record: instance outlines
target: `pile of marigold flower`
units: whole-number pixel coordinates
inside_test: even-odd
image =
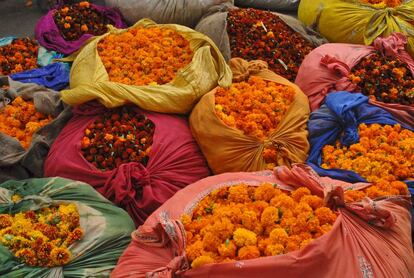
[[[233,127],[243,131],[245,135],[251,136],[263,141],[271,135],[275,130],[285,115],[295,97],[295,90],[291,87],[264,80],[262,78],[252,76],[245,82],[233,83],[230,88],[218,88],[215,94],[215,108],[217,116],[228,126]],[[263,153],[263,157],[271,170],[275,165],[276,150],[273,146],[267,146]]]
[[[127,106],[115,109],[106,112],[87,127],[81,142],[81,151],[86,160],[101,170],[111,170],[116,168],[122,164],[132,162],[138,162],[145,166],[148,162],[155,128],[154,124],[142,114],[135,111],[133,107]]]
[[[278,16],[270,12],[253,9],[236,9],[228,12],[227,21],[227,32],[229,36],[231,53],[231,57],[239,57],[248,60],[264,60],[269,64],[269,68],[276,73],[292,81],[294,81],[302,61],[308,53],[312,51],[314,47],[309,42],[283,22]]]
[[[136,27],[120,34],[111,34],[102,39],[98,45],[98,49],[99,55],[105,67],[111,81],[131,85],[160,85],[165,84],[171,81],[175,78],[177,72],[192,61],[193,53],[187,40],[176,31],[169,28],[151,27],[147,28],[141,27]]]
[[[37,68],[37,59],[39,46],[35,41],[29,38],[23,38],[21,39],[14,39],[11,44],[0,47],[0,75],[7,75],[16,73],[32,69]]]
[[[337,217],[333,211],[324,205],[321,198],[312,194],[307,188],[301,187],[291,192],[286,192],[279,189],[274,184],[264,183],[257,187],[239,184],[214,190],[207,196],[201,200],[193,211],[191,216],[184,213],[181,219],[186,231],[187,242],[186,255],[193,269],[205,264],[257,258],[263,256],[273,256],[287,253],[303,248],[313,240],[329,232]]]
[[[64,265],[70,262],[72,255],[68,248],[69,246],[83,237],[83,231],[80,227],[80,217],[75,204],[62,204],[43,208],[36,211],[27,211],[18,213],[14,215],[6,214],[0,214],[0,243],[7,247],[20,261],[30,266],[51,267]]]
[[[362,0],[362,4],[363,3],[371,4],[377,7],[396,7],[402,4],[402,0]]]
[[[356,84],[363,94],[367,95],[376,100],[388,103],[398,103],[408,105],[414,104],[414,79],[412,74],[406,63],[403,62],[396,58],[385,56],[378,52],[372,53],[372,55],[365,57],[352,69],[349,77],[352,83]]]
[[[366,196],[374,198],[392,195],[407,195],[408,191],[407,186],[401,181],[414,178],[414,132],[403,128],[399,125],[388,125],[370,124],[372,125],[360,124],[359,129],[360,142],[347,147],[348,146],[342,146],[338,141],[335,146],[327,145],[322,149],[323,161],[322,168],[329,169],[335,168],[354,171],[370,182],[374,185],[362,191],[346,192],[347,201],[354,201],[359,200]]]
[[[107,24],[113,24],[110,19],[105,16],[92,7],[89,2],[83,1],[72,5],[65,5],[55,10],[54,15],[53,14],[54,21],[64,39],[70,41],[78,40],[83,34],[101,35],[107,32]]]
[[[8,105],[0,111],[0,131],[8,135],[17,139],[26,150],[31,144],[33,134],[39,129],[49,123],[53,119],[51,115],[47,116],[37,111],[32,101],[26,101],[20,97],[16,97],[11,104]]]

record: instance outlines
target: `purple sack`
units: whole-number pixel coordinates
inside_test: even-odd
[[[56,9],[51,9],[47,14],[40,18],[36,25],[35,32],[35,36],[40,45],[41,45],[47,49],[56,51],[67,55],[71,54],[81,48],[84,43],[91,37],[94,36],[91,34],[85,34],[81,36],[78,40],[72,41],[66,41],[62,36],[56,24],[55,25],[53,14]],[[123,20],[122,16],[117,9],[101,6],[90,4],[92,8],[95,9],[113,22],[112,25],[118,28],[123,28],[127,27]]]

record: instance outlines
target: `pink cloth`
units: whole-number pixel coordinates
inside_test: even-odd
[[[278,276],[283,277],[326,278],[337,277],[339,273],[346,273],[346,277],[414,277],[414,256],[411,243],[411,217],[409,212],[410,202],[409,196],[401,196],[375,200],[365,199],[360,203],[344,204],[344,190],[351,187],[361,189],[370,185],[366,183],[351,184],[326,177],[320,178],[309,166],[295,164],[291,170],[284,166],[276,168],[274,172],[267,171],[253,173],[228,173],[207,178],[186,187],[178,192],[153,213],[132,235],[133,240],[122,256],[111,276],[115,278],[138,277],[230,277],[247,278],[259,276],[265,278]],[[300,186],[306,186],[314,193],[324,198],[331,208],[337,208],[339,215],[331,231],[311,243],[303,249],[277,256],[272,256],[234,262],[205,265],[190,271],[185,255],[185,234],[183,226],[178,219],[184,213],[191,213],[190,209],[204,196],[216,188],[225,185],[233,185],[236,181],[254,185],[263,182],[277,183],[286,190],[292,190]]]
[[[404,48],[407,42],[406,37],[399,33],[396,33],[386,38],[379,37],[374,41],[373,46],[368,46],[338,43],[326,44],[319,47],[306,56],[298,72],[295,82],[308,97],[312,111],[318,109],[323,102],[328,93],[338,91],[347,91],[354,92],[357,87],[349,80],[348,76],[352,68],[359,63],[361,59],[373,53],[374,51],[379,50],[386,55],[392,55],[407,63],[414,76],[414,61]],[[408,105],[392,104],[375,101],[369,101],[373,104],[382,107],[392,114],[396,119],[410,125],[414,125],[414,105]]]
[[[96,103],[89,103],[74,109],[74,116],[64,128],[52,146],[45,163],[44,172],[45,177],[59,176],[85,182],[91,185],[104,196],[127,211],[138,225],[142,224],[149,215],[179,190],[187,185],[206,177],[210,174],[207,164],[191,134],[186,118],[182,117],[145,111],[135,108],[141,112],[155,124],[155,129],[149,162],[146,167],[138,163],[134,162],[122,165],[116,169],[104,172],[97,169],[83,157],[80,151],[82,138],[86,127],[105,111],[104,107]],[[142,189],[142,199],[137,193],[137,189]]]

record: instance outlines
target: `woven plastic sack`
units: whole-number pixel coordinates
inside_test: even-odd
[[[35,36],[41,45],[48,49],[57,51],[66,55],[68,55],[80,49],[83,44],[90,38],[94,36],[90,34],[85,34],[81,36],[78,40],[72,41],[66,41],[62,36],[54,20],[54,13],[56,12],[56,8],[50,10],[47,14],[40,18],[36,25],[35,30]],[[96,10],[112,21],[114,26],[120,28],[125,28],[126,26],[124,22],[121,14],[115,9],[97,5],[93,4],[89,4]]]
[[[235,0],[235,4],[238,6],[245,7],[250,7],[260,9],[278,11],[297,11],[300,1],[301,0]]]
[[[150,216],[147,221],[132,234],[133,240],[122,256],[112,274],[113,278],[140,277],[234,277],[247,278],[259,276],[265,278],[275,277],[275,273],[284,277],[328,278],[336,276],[340,273],[346,273],[347,277],[412,277],[414,273],[414,256],[411,244],[411,217],[408,211],[410,205],[409,196],[393,196],[388,198],[372,200],[368,198],[356,203],[344,203],[344,190],[365,188],[369,184],[349,184],[328,178],[320,178],[308,166],[296,165],[290,170],[286,167],[277,167],[274,174],[270,171],[251,173],[228,173],[207,178],[191,185],[180,191]],[[184,228],[179,219],[183,213],[190,214],[199,201],[213,190],[225,186],[231,186],[241,182],[255,187],[263,182],[277,183],[280,188],[289,191],[301,186],[308,187],[312,193],[324,198],[326,203],[333,209],[337,210],[339,215],[330,232],[314,240],[304,248],[282,255],[224,263],[204,265],[190,270],[184,251],[186,246]]]
[[[229,86],[231,82],[231,72],[219,51],[212,41],[204,35],[186,27],[172,24],[158,25],[148,19],[144,19],[136,23],[131,29],[139,26],[146,27],[156,26],[174,29],[190,42],[190,46],[194,53],[193,61],[177,73],[175,78],[169,83],[161,85],[134,86],[109,81],[109,77],[96,49],[98,42],[109,34],[96,37],[89,41],[78,54],[70,58],[74,60],[71,70],[70,79],[70,85],[71,89],[62,91],[62,100],[71,105],[78,105],[97,98],[105,106],[111,108],[121,106],[128,102],[134,103],[143,109],[163,113],[186,113],[190,112],[194,104],[206,93],[218,85]],[[123,30],[112,29],[110,33],[117,34],[127,31]]]
[[[77,207],[80,217],[80,226],[84,233],[84,238],[68,247],[72,254],[72,259],[67,265],[52,268],[28,266],[16,259],[6,246],[0,245],[0,276],[4,278],[39,278],[88,277],[108,277],[120,256],[131,240],[130,235],[134,228],[133,222],[125,211],[113,205],[105,199],[90,186],[84,183],[61,178],[44,178],[40,179],[31,179],[20,181],[8,181],[0,185],[0,213],[16,213],[31,210],[35,210],[55,204],[66,203],[74,203]],[[23,198],[14,204],[12,195],[18,195]]]
[[[378,50],[385,55],[397,58],[407,64],[414,76],[414,60],[404,49],[407,41],[405,36],[399,33],[395,33],[386,38],[378,38],[374,41],[373,46],[368,46],[348,44],[326,44],[319,47],[306,56],[298,72],[295,82],[309,98],[310,105],[312,110],[318,109],[323,102],[327,94],[331,92],[346,90],[351,92],[356,90],[356,86],[349,80],[349,75],[353,67],[357,65],[363,58],[368,56]],[[387,103],[371,100],[370,103],[382,107],[392,114],[395,118],[409,125],[414,125],[414,105],[404,105],[393,103]]]
[[[299,5],[298,18],[308,26],[312,26],[331,42],[351,43],[360,44],[371,45],[377,37],[384,36],[388,36],[395,32],[400,32],[404,34],[408,37],[408,50],[411,55],[414,55],[414,0],[403,0],[401,5],[394,8],[390,7],[383,7],[365,3],[361,0],[302,0]]]
[[[238,8],[231,5],[227,5],[220,9],[217,9],[214,13],[208,14],[198,23],[196,27],[196,31],[200,32],[206,35],[212,39],[216,44],[227,61],[232,58],[231,53],[229,38],[227,31],[227,15],[229,10]],[[324,38],[322,38],[319,34],[308,28],[297,19],[291,16],[278,13],[274,13],[292,29],[315,46],[315,47],[327,42]]]
[[[0,98],[2,102],[6,100],[12,101],[15,97],[20,96],[26,100],[33,100],[37,111],[45,114],[55,116],[53,120],[33,134],[31,145],[26,151],[18,140],[5,134],[0,132],[0,143],[2,147],[0,149],[0,183],[9,179],[23,179],[33,177],[42,177],[43,173],[43,164],[49,150],[53,142],[59,133],[71,116],[70,108],[63,105],[57,92],[53,91],[32,83],[26,84],[11,80],[6,77],[0,77],[0,85],[6,85],[10,88],[5,91],[1,91]],[[0,107],[4,105],[1,102]]]
[[[211,8],[219,6],[224,3],[233,3],[235,0],[121,0],[105,0],[105,4],[111,7],[115,7],[119,9],[129,24],[133,24],[139,20],[144,18],[148,18],[160,24],[166,24],[170,23],[174,24],[178,24],[190,27],[194,27],[205,13]]]
[[[228,126],[216,115],[215,108],[215,89],[205,95],[195,107],[192,112],[190,118],[190,124],[192,132],[207,160],[210,167],[215,174],[227,172],[248,171],[257,171],[266,169],[266,164],[261,153],[266,145],[271,144],[277,148],[277,165],[291,165],[292,163],[305,162],[309,146],[307,139],[307,134],[306,125],[309,114],[309,106],[307,98],[297,86],[280,76],[267,69],[267,64],[262,61],[252,61],[248,62],[239,58],[235,58],[230,61],[230,66],[233,72],[233,78],[239,81],[243,81],[249,78],[249,76],[257,76],[269,81],[292,87],[296,92],[295,98],[286,112],[284,117],[276,129],[264,143],[258,139],[245,135],[240,130]]]
[[[209,175],[209,169],[195,141],[192,136],[186,119],[179,116],[161,114],[135,109],[140,112],[155,124],[155,130],[148,164],[144,166],[136,162],[121,164],[117,169],[104,171],[99,170],[86,160],[81,153],[81,140],[88,125],[105,112],[106,108],[95,102],[78,107],[73,110],[74,116],[65,127],[53,145],[45,164],[45,176],[59,176],[79,180],[90,184],[104,196],[127,211],[138,225],[142,224],[151,213],[179,190],[184,187]]]
[[[356,182],[367,182],[360,175],[352,171],[337,169],[324,169],[320,167],[322,160],[322,148],[328,144],[333,145],[339,139],[342,145],[349,146],[359,142],[358,126],[362,123],[369,124],[383,124],[392,125],[399,124],[404,128],[414,131],[414,126],[401,123],[385,110],[381,108],[368,103],[368,98],[360,93],[338,92],[329,94],[326,98],[325,104],[319,109],[311,114],[308,125],[309,135],[309,140],[311,147],[307,163],[320,175],[355,183]],[[410,191],[414,194],[414,181],[405,181],[409,187]]]

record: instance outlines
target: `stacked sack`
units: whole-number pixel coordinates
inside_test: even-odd
[[[233,83],[229,89],[219,87],[205,95],[195,107],[190,116],[190,124],[192,132],[208,162],[210,167],[215,174],[227,172],[252,171],[271,169],[277,165],[288,165],[305,161],[309,147],[306,126],[309,114],[309,105],[305,96],[298,87],[284,78],[267,69],[267,64],[262,61],[252,61],[248,62],[242,59],[236,58],[229,61],[233,74]]]
[[[26,84],[15,81],[3,76],[0,80],[0,101],[0,112],[0,139],[2,146],[0,153],[0,183],[9,179],[23,179],[33,177],[43,177],[43,164],[45,159],[52,144],[71,116],[71,109],[65,106],[60,99],[59,93],[35,84],[31,83]]]
[[[295,78],[300,65],[305,56],[314,48],[326,42],[326,41],[315,32],[305,26],[294,17],[250,8],[246,9],[237,8],[231,5],[228,5],[218,10],[213,10],[212,14],[208,14],[196,25],[196,30],[212,38],[223,54],[227,61],[231,58],[242,58],[248,60],[262,60],[267,62],[271,70],[293,82]]]
[[[0,273],[1,277],[83,277],[87,276],[108,277],[121,254],[130,241],[130,233],[134,227],[132,220],[123,210],[114,206],[88,185],[80,182],[59,178],[44,178],[18,181],[8,181],[0,184],[1,197],[0,202],[0,262],[1,266]]]
[[[69,81],[69,65],[65,63],[52,63],[54,59],[63,57],[62,55],[54,51],[48,51],[43,46],[39,46],[38,41],[28,38],[5,37],[0,39],[0,76],[9,76],[14,80],[26,83],[35,83],[54,90],[60,90],[66,87]]]
[[[298,18],[308,26],[312,26],[331,42],[353,43],[360,44],[371,45],[377,37],[385,37],[397,32],[402,33],[408,37],[408,52],[414,56],[414,39],[412,36],[414,29],[413,21],[414,13],[414,1],[410,0],[308,0],[304,0],[300,2],[298,13]]]
[[[408,39],[398,32],[386,38],[377,38],[372,46],[366,46],[346,44],[326,44],[312,51],[304,60],[299,70],[296,83],[308,96],[312,110],[319,108],[327,94],[331,92],[346,90],[352,92],[361,92],[369,97],[372,104],[384,108],[399,120],[409,125],[414,125],[414,96],[412,92],[414,88],[414,59],[404,50]]]
[[[259,274],[264,277],[273,277],[276,271],[290,277],[298,277],[299,273],[307,273],[307,277],[330,277],[339,271],[354,277],[366,275],[373,276],[388,276],[390,272],[402,277],[410,277],[414,272],[414,255],[411,245],[410,228],[409,195],[390,196],[384,199],[364,197],[364,189],[369,188],[370,184],[350,184],[327,178],[321,178],[306,166],[296,165],[290,170],[285,167],[275,168],[274,173],[270,171],[251,173],[229,173],[207,178],[189,186],[179,192],[156,211],[133,234],[133,240],[120,259],[112,277],[167,277],[174,276],[181,277],[226,276],[251,277]],[[362,193],[362,198],[357,201],[348,200],[348,195]]]

